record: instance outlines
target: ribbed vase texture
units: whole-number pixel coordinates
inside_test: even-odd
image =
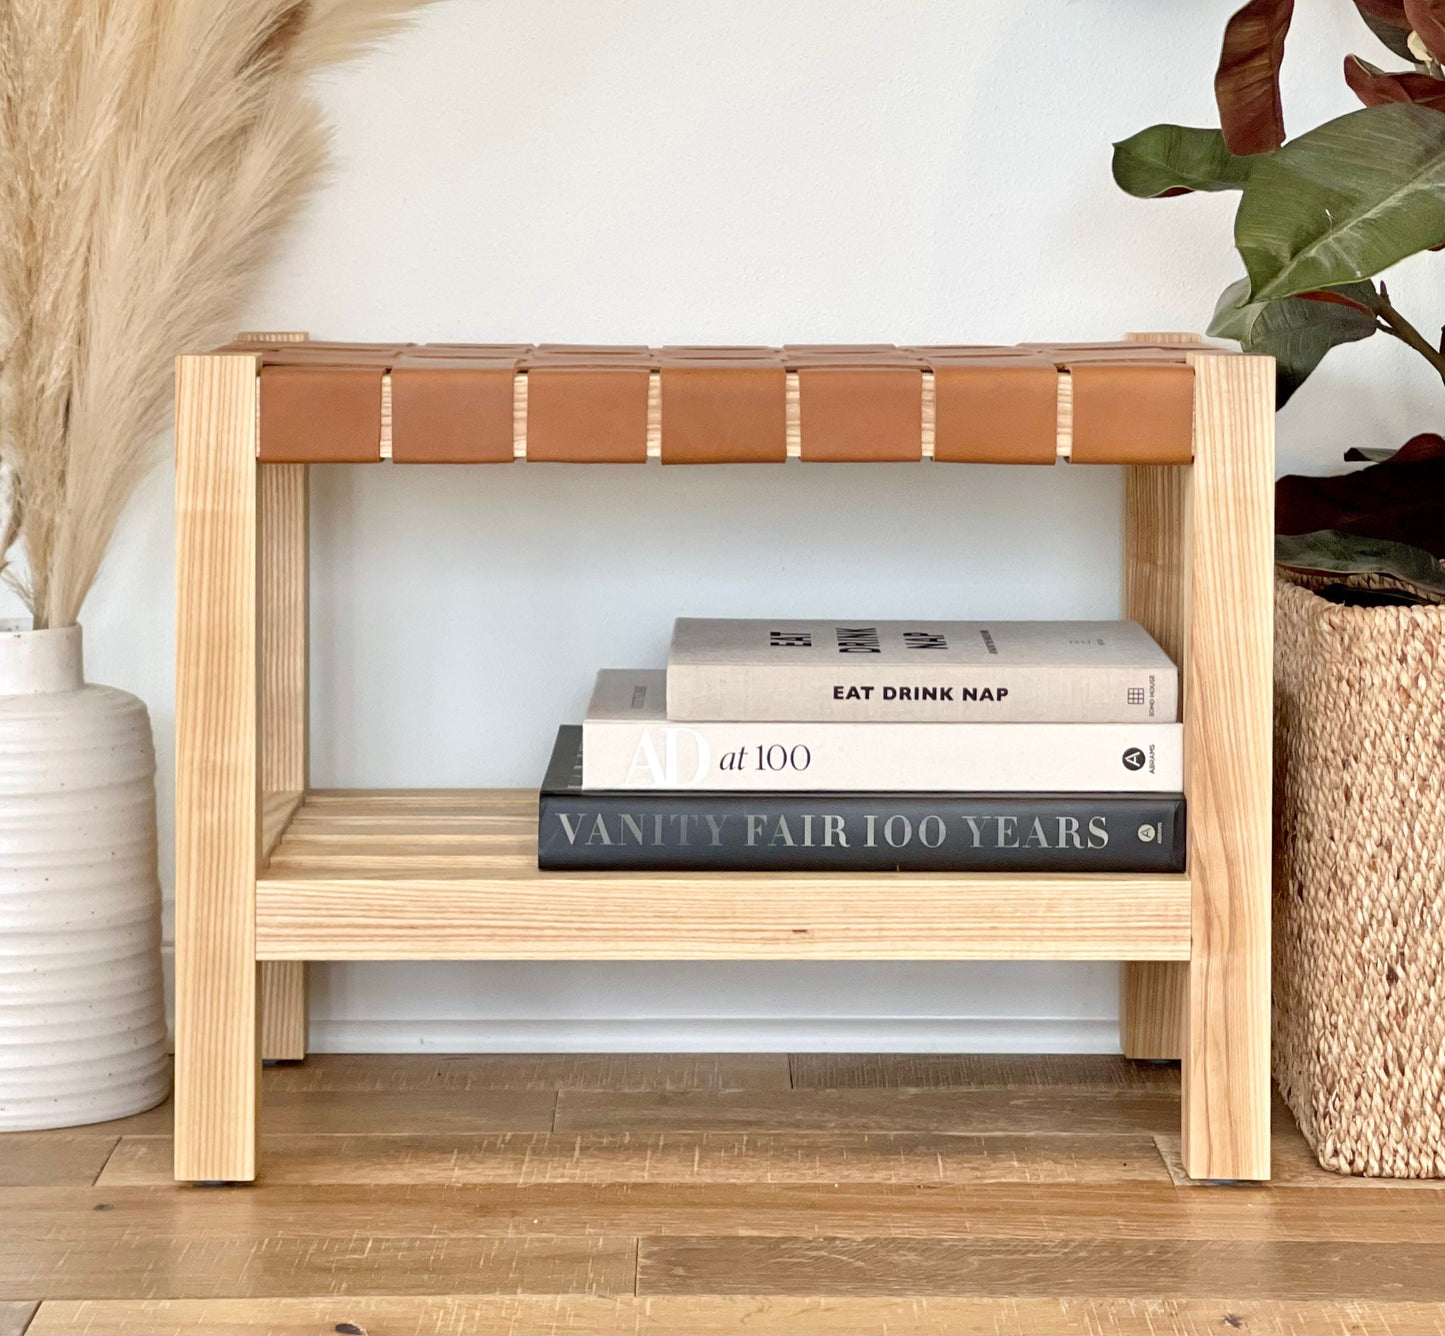
[[[0,1130],[61,1127],[107,1120],[151,1108],[167,1096],[169,1084],[160,943],[153,748],[147,709],[137,698],[116,689],[81,683],[79,627],[57,631],[0,631]]]

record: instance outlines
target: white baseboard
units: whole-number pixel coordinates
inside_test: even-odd
[[[411,1053],[596,1052],[685,1052],[1054,1053],[1118,1053],[1118,1024],[1113,1020],[1062,1018],[709,1018],[652,1019],[438,1020],[360,1020],[312,1019],[308,1047],[313,1052]]]

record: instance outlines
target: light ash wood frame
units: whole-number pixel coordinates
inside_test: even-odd
[[[404,877],[277,872],[266,863],[292,821],[325,822],[328,796],[307,806],[307,465],[257,464],[257,357],[243,351],[181,357],[177,365],[177,847],[175,1176],[181,1181],[247,1181],[256,1177],[258,1070],[262,1057],[304,1057],[307,959],[1122,959],[1122,1043],[1128,1056],[1183,1059],[1183,1161],[1195,1179],[1254,1180],[1269,1177],[1269,1000],[1273,419],[1273,360],[1201,350],[1188,353],[1195,372],[1194,463],[1126,469],[1126,606],[1183,665],[1190,859],[1186,875],[800,874],[543,874],[517,860],[439,876],[424,859]],[[533,800],[525,791],[474,795],[478,810],[519,822]],[[407,811],[457,798],[417,796]]]

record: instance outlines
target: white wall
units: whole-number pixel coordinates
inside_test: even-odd
[[[751,0],[705,4],[660,0],[446,0],[396,42],[331,79],[322,92],[336,129],[336,170],[258,288],[241,325],[343,338],[662,342],[965,341],[1114,337],[1128,329],[1203,328],[1218,290],[1239,272],[1228,239],[1233,196],[1136,202],[1109,181],[1109,142],[1159,119],[1212,124],[1211,69],[1230,0],[915,0]],[[536,782],[556,723],[578,717],[596,667],[660,664],[674,614],[1117,616],[1120,481],[1114,470],[859,467],[826,469],[317,469],[314,487],[314,783],[520,786]],[[313,1025],[318,1047],[586,1047],[1112,1048],[1116,971],[1106,965],[476,965],[318,966]],[[86,612],[90,676],[135,690],[151,704],[161,753],[165,844],[172,798],[172,522],[168,472],[144,491]],[[1429,374],[1383,339],[1338,353],[1280,420],[1282,466],[1330,470],[1350,443],[1393,443],[1436,422]],[[1337,71],[1346,49],[1388,62],[1346,4],[1306,7],[1289,51],[1285,104],[1297,129],[1353,107]],[[1425,327],[1441,307],[1438,260],[1407,265],[1394,293]]]

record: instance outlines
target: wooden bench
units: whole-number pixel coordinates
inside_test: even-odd
[[[305,961],[405,959],[1111,959],[1123,961],[1122,1044],[1130,1057],[1183,1059],[1183,1163],[1193,1178],[1235,1180],[1269,1177],[1269,936],[1274,362],[1205,347],[1190,335],[1142,335],[1118,344],[951,347],[617,348],[553,345],[357,345],[260,334],[177,361],[176,1178],[207,1183],[255,1179],[260,1060],[305,1057]],[[661,463],[958,462],[1125,465],[1125,606],[1183,666],[1189,849],[1186,874],[553,874],[536,869],[534,791],[311,791],[307,771],[307,468],[310,463],[605,463]]]

